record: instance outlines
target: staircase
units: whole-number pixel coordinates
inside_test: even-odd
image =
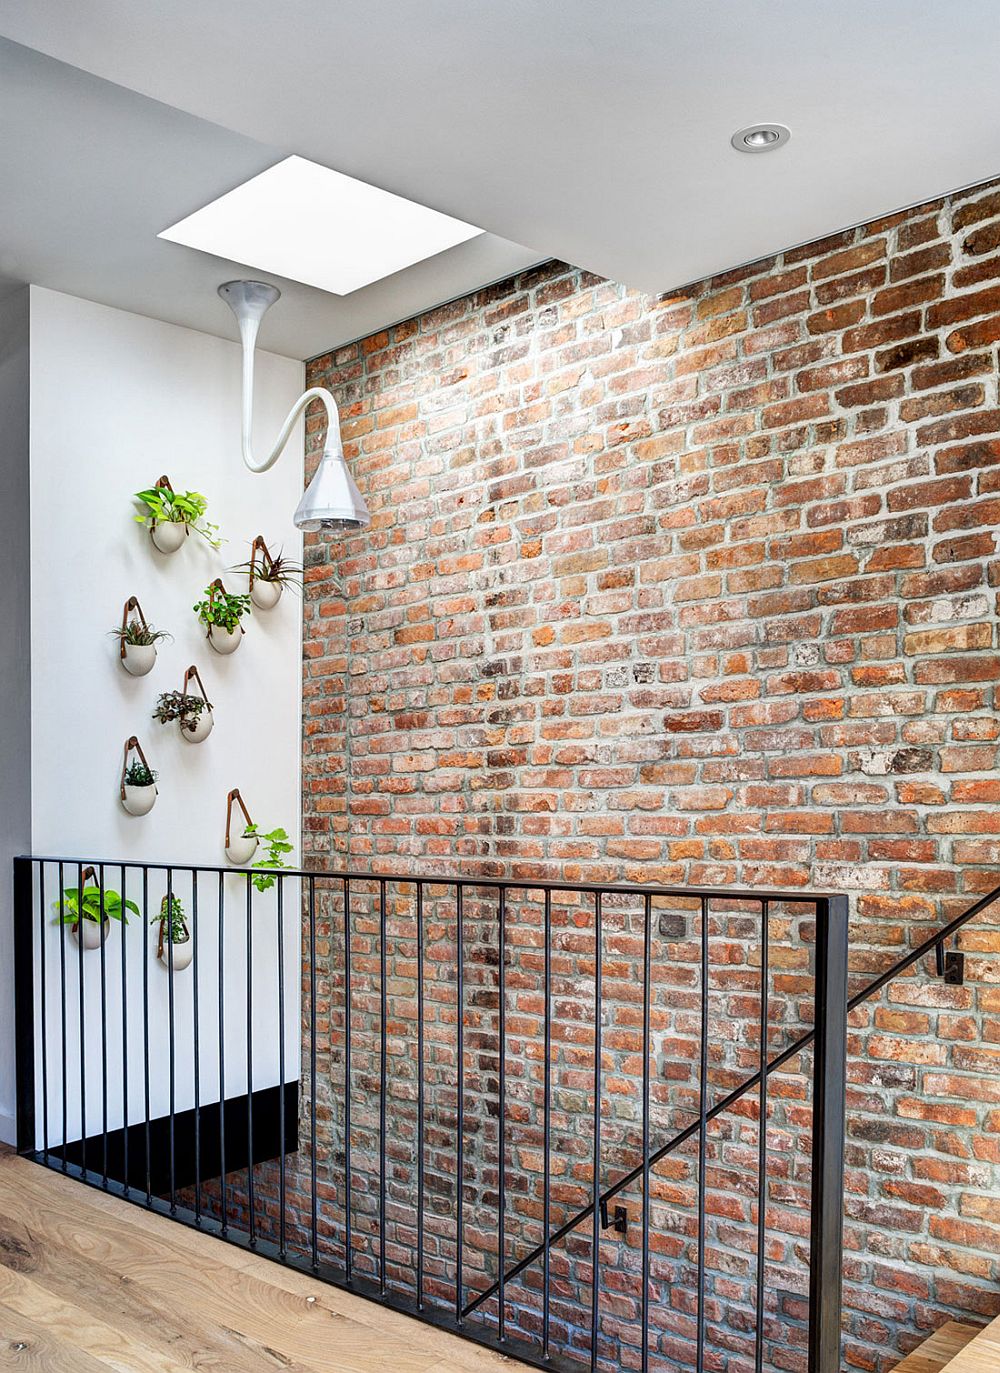
[[[986,1373],[997,1368],[1000,1363],[1000,1316],[984,1328],[950,1320],[940,1327],[896,1366],[893,1373],[940,1373],[946,1369],[951,1373]]]

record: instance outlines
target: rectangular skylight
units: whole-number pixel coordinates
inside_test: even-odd
[[[483,230],[303,158],[291,156],[161,232],[159,237],[343,296],[481,234]]]

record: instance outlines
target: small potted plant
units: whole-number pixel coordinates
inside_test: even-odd
[[[191,696],[185,691],[171,691],[160,694],[152,718],[163,724],[177,720],[182,738],[191,743],[199,743],[208,737],[214,725],[214,719],[211,702],[203,696]]]
[[[193,954],[193,942],[184,915],[182,903],[176,895],[163,896],[159,914],[153,917],[151,923],[158,924],[157,958],[169,970],[175,972],[182,971],[191,965]]]
[[[125,745],[125,754],[120,785],[120,797],[122,805],[126,812],[134,816],[142,816],[148,813],[155,803],[157,792],[155,784],[157,774],[149,766],[136,737],[132,736]],[[129,763],[129,755],[133,750],[137,756]]]
[[[192,530],[202,536],[213,548],[218,549],[222,543],[217,526],[204,520],[208,500],[200,493],[188,491],[182,493],[174,491],[167,477],[161,476],[154,487],[136,493],[135,498],[144,509],[134,518],[149,530],[152,541],[159,551],[167,554],[176,552]]]
[[[279,869],[287,866],[284,860],[286,854],[292,852],[293,847],[284,828],[279,827],[265,833],[261,833],[258,826],[251,823],[246,828],[244,835],[258,839],[267,845],[267,849],[259,860],[253,864],[254,869]],[[259,872],[252,880],[257,890],[262,892],[274,886],[278,878],[271,872]]]
[[[227,861],[235,866],[242,867],[250,863],[256,852],[259,842],[255,827],[238,788],[231,790],[227,797],[225,840],[225,853]],[[242,813],[244,824],[239,831],[233,823],[233,810],[235,804]]]
[[[147,622],[136,597],[132,596],[125,604],[121,626],[112,629],[111,634],[119,640],[119,659],[124,670],[135,677],[145,675],[153,668],[156,658],[156,646],[158,642],[170,640],[171,636],[165,631],[159,630]]]
[[[251,546],[251,555],[248,561],[236,566],[230,570],[248,573],[248,589],[254,605],[259,609],[268,610],[276,606],[286,585],[299,585],[303,570],[301,565],[284,556],[282,550],[272,556],[262,536],[258,534]]]
[[[213,649],[220,654],[229,655],[237,649],[245,632],[240,622],[251,610],[251,598],[249,594],[227,593],[220,578],[214,580],[205,591],[205,599],[195,604],[193,608],[207,629],[207,636]]]
[[[127,923],[126,909],[139,916],[139,907],[130,900],[123,901],[120,893],[108,888],[103,889],[103,904],[101,888],[96,884],[96,875],[92,866],[82,872],[82,894],[79,887],[64,888],[61,901],[53,904],[57,924],[69,925],[74,938],[85,949],[98,949],[108,936],[111,920]]]

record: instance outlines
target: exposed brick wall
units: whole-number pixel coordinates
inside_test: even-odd
[[[997,341],[1000,337],[1000,191],[991,185],[909,211],[655,300],[558,264],[523,275],[314,361],[308,379],[337,391],[349,461],[374,515],[371,530],[345,542],[308,541],[305,619],[304,828],[310,858],[407,871],[832,888],[852,895],[852,971],[863,979],[999,880],[997,559],[1000,483]],[[968,984],[949,989],[920,969],[854,1015],[849,1069],[847,1365],[885,1368],[943,1318],[1000,1310],[1000,1019],[1000,938],[982,922],[966,932]],[[723,1119],[711,1142],[710,1367],[746,1367],[747,1283],[752,1284],[756,1120],[751,1108]],[[789,1074],[772,1109],[777,1172],[769,1190],[771,1363],[799,1368],[809,1115],[801,1078]],[[657,1341],[664,1360],[691,1360],[691,1156],[684,1157],[658,1178]],[[753,1011],[732,998],[754,994],[756,929],[720,914],[712,929],[714,983],[712,1084],[717,1093],[753,1045]],[[690,1109],[693,982],[660,986],[657,1060],[664,1112]],[[390,959],[398,1012],[394,1101],[403,1122],[412,1122],[413,909],[401,896]],[[775,1040],[807,1019],[808,932],[792,907],[776,914]],[[635,1367],[635,1256],[609,1245],[604,1332],[608,1361]],[[319,1009],[323,1031],[319,1086],[332,1147],[343,1137],[337,1093],[344,988],[335,956]],[[587,923],[566,912],[559,933],[580,960],[566,965],[562,1025],[587,1024]],[[486,1205],[496,1168],[495,1097],[488,1083],[474,1117],[483,1136],[468,1183],[470,1206]],[[484,1054],[495,1049],[496,922],[475,929]],[[355,1037],[377,1029],[376,933],[368,903],[354,928],[365,991]],[[454,922],[437,913],[436,1026],[454,1034]],[[519,994],[537,993],[537,909],[512,929],[506,962]],[[358,1186],[371,1186],[371,1063],[355,1080]],[[659,926],[667,961],[689,971],[696,925]],[[448,1050],[443,1046],[429,1078],[430,1107],[447,1135]],[[537,1223],[533,1188],[509,1197],[515,1249]],[[571,1308],[590,1261],[585,1239],[567,1254],[562,1297]],[[635,1064],[624,1076],[619,1143],[634,1145]],[[585,1138],[567,1122],[569,1171],[586,1190]],[[405,1193],[413,1143],[400,1133],[397,1181]],[[609,933],[633,946],[637,927],[623,913]],[[507,1067],[521,1071],[532,1052],[530,1033]],[[569,1033],[560,1070],[574,1068]],[[441,1183],[441,1217],[455,1199]]]

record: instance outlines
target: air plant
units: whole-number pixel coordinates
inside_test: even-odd
[[[303,568],[301,564],[284,556],[281,549],[272,557],[260,556],[253,561],[252,570],[254,579],[284,586],[301,586]],[[231,568],[232,572],[240,572],[250,575],[252,562],[248,560]]]
[[[128,646],[150,646],[162,641],[168,641],[172,639],[172,635],[168,632],[157,629],[152,625],[134,619],[129,621],[123,626],[117,626],[109,633]]]

